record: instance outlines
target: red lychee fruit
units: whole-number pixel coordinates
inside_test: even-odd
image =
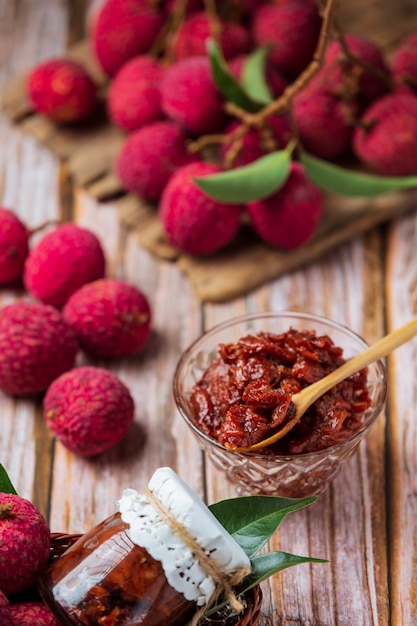
[[[65,223],[55,228],[44,236],[30,251],[24,266],[24,284],[29,293],[44,303],[61,308],[71,294],[84,284],[100,278],[104,276],[106,264],[104,253],[100,242],[94,233],[87,229],[72,223]]]
[[[24,264],[29,250],[28,243],[29,233],[26,227],[20,219],[10,210],[0,207],[0,285],[5,285],[17,279],[22,276]]]
[[[95,357],[119,357],[129,355],[137,352],[143,348],[149,338],[151,329],[151,311],[149,303],[143,292],[135,286],[116,279],[106,278],[85,285],[72,295],[63,309],[63,316],[65,320],[72,328],[76,334],[81,347],[88,355]]]
[[[287,85],[287,81],[279,70],[268,60],[266,64],[265,73],[265,80],[271,91],[271,95],[276,99],[283,93]],[[244,65],[248,59],[248,55],[239,55],[232,59],[228,64],[229,69],[232,74],[239,82],[242,78]]]
[[[27,82],[27,93],[35,111],[59,123],[68,123],[85,119],[93,110],[97,101],[97,91],[96,86],[85,68],[78,62],[68,59],[51,59],[36,66],[29,75]]]
[[[394,51],[390,61],[390,67],[393,80],[396,86],[405,86],[417,93],[417,33],[413,33],[404,39]]]
[[[285,184],[275,193],[268,198],[248,203],[247,207],[251,223],[254,229],[263,240],[273,246],[285,249],[293,249],[299,247],[311,238],[319,223],[323,213],[323,196],[321,190],[311,181],[307,177],[303,167],[300,163],[292,162],[290,174]]]
[[[269,152],[283,149],[288,143],[291,137],[291,130],[289,121],[287,116],[283,115],[275,115],[268,118],[265,131],[261,131],[257,129],[251,129],[244,134],[242,148],[234,162],[232,167],[240,167],[248,164],[260,158]],[[231,135],[241,126],[238,121],[234,121],[226,128],[225,135]],[[225,158],[228,151],[232,144],[229,140],[221,145],[220,152],[223,159]]]
[[[352,140],[353,150],[357,158],[377,173],[392,176],[405,176],[417,173],[417,97],[408,93],[397,93],[384,96],[370,104],[360,119],[360,124],[355,128]]]
[[[11,611],[13,619],[13,623],[17,626],[60,626],[61,623],[47,606],[41,602],[34,601],[18,602],[11,605]]]
[[[217,26],[220,26],[220,36],[219,45],[226,60],[241,54],[247,53],[250,49],[251,44],[248,32],[241,23],[222,20],[216,25],[212,24],[209,17],[205,11],[201,11],[188,16],[176,32],[172,46],[173,55],[174,59],[178,61],[193,56],[204,56],[207,52],[206,46],[208,39],[215,38],[216,30]]]
[[[239,205],[226,204],[212,199],[199,189],[193,179],[217,173],[222,170],[212,163],[196,162],[179,169],[171,178],[162,195],[160,203],[160,216],[168,241],[174,246],[193,255],[205,255],[213,253],[230,243],[237,233],[240,223],[241,209]]]
[[[18,301],[0,309],[0,390],[8,394],[19,396],[34,394],[45,390],[56,377],[73,367],[78,349],[78,343],[74,332],[63,319],[59,311],[50,306],[35,302]]]
[[[0,587],[4,594],[11,595],[29,589],[34,583],[47,566],[50,554],[50,530],[46,521],[40,512],[32,503],[18,495],[0,492]]]
[[[326,49],[322,74],[325,84],[325,88],[336,96],[346,99],[355,99],[364,106],[388,91],[389,87],[389,71],[380,48],[371,40],[365,37],[352,34],[346,34],[344,40],[350,54],[359,60],[354,62],[348,58],[340,42],[336,40],[330,41]]]
[[[321,24],[321,20],[316,2],[312,0],[287,0],[276,4],[266,4],[262,6],[255,12],[253,20],[253,37],[258,46],[270,44],[272,47],[270,55],[271,61],[290,79],[296,78],[312,59],[318,42]]]
[[[320,81],[312,81],[305,89],[296,94],[293,100],[293,113],[301,142],[306,151],[326,160],[333,160],[345,154],[350,147],[353,125],[356,120],[357,107],[355,103],[338,99],[331,93],[322,87]]]
[[[96,14],[91,30],[91,40],[93,49],[99,63],[106,74],[113,77],[125,63],[134,57],[148,52],[159,33],[164,21],[162,13],[156,9],[149,0],[106,0]]]
[[[162,108],[167,117],[180,124],[193,135],[198,135],[216,132],[222,129],[226,118],[223,106],[224,101],[212,78],[209,59],[203,56],[196,56],[187,58],[171,66],[167,71],[161,83]]]
[[[161,99],[159,86],[163,73],[163,69],[160,63],[155,59],[145,55],[141,55],[132,59],[121,68],[110,85],[107,102],[110,119],[118,126],[124,130],[130,132],[162,118]]]
[[[0,589],[0,624],[3,626],[14,626],[12,615],[9,602],[7,598],[4,593]]]
[[[45,420],[51,431],[66,448],[80,456],[93,456],[101,453],[118,443],[127,432],[133,421],[135,408],[133,399],[128,389],[116,375],[102,368],[85,366],[76,368],[56,379],[48,389],[43,402]]]
[[[169,121],[160,121],[148,125],[132,133],[123,144],[116,161],[116,172],[124,188],[129,191],[137,194],[150,201],[158,200],[169,179],[178,168],[193,161],[195,157],[188,152],[186,142],[187,138],[184,132],[176,123]]]

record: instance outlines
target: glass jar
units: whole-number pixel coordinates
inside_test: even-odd
[[[160,516],[148,496],[139,494],[131,489],[126,489],[119,503],[120,510],[81,537],[60,557],[52,563],[40,581],[39,588],[42,597],[64,624],[80,626],[184,626],[202,605],[208,601],[215,588],[214,580],[206,573],[190,547]],[[224,574],[250,566],[248,557],[191,489],[168,468],[159,468],[150,481],[149,487],[158,500],[194,538],[209,556],[215,555]]]

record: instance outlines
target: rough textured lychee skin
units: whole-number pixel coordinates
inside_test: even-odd
[[[158,200],[169,179],[178,168],[193,161],[195,157],[188,152],[186,143],[187,138],[183,130],[176,123],[169,121],[160,121],[148,125],[132,133],[124,142],[116,160],[116,172],[124,188],[129,191],[137,194],[150,201]]]
[[[232,241],[239,229],[241,212],[242,208],[238,205],[226,204],[214,200],[202,192],[193,181],[194,177],[201,177],[217,173],[221,171],[219,167],[211,163],[196,162],[181,168],[172,176],[162,195],[159,207],[162,224],[169,242],[179,249],[194,255],[208,255],[222,248]]]
[[[330,41],[326,49],[322,74],[326,89],[338,97],[355,99],[364,106],[389,91],[389,82],[390,74],[381,50],[373,41],[363,36],[352,34],[347,34],[344,39],[351,54],[359,59],[363,64],[353,62],[347,59],[344,51],[339,41],[335,40]],[[374,71],[365,68],[364,65],[373,67]]]
[[[333,160],[345,154],[349,150],[357,110],[356,103],[338,99],[331,93],[321,87],[320,83],[311,83],[293,98],[293,114],[301,142],[306,151],[326,160]]]
[[[14,621],[12,622],[17,626],[60,626],[61,622],[57,619],[49,608],[41,602],[34,601],[18,602],[11,605],[11,613]]]
[[[157,60],[145,55],[140,55],[127,62],[119,71],[111,83],[108,93],[107,105],[110,119],[118,126],[127,132],[131,132],[163,117],[161,106],[161,98],[159,86],[163,73],[163,68]]]
[[[29,251],[29,247],[28,243],[29,233],[26,227],[20,219],[10,210],[0,207],[0,285],[4,285],[16,280],[22,276],[24,264]]]
[[[176,34],[172,47],[174,60],[178,61],[193,56],[204,56],[207,52],[207,40],[215,35],[211,26],[210,19],[205,11],[201,11],[188,16],[178,30]],[[238,55],[249,52],[251,44],[248,31],[240,23],[220,20],[220,36],[219,45],[226,60],[230,59]]]
[[[280,71],[267,59],[265,74],[266,82],[271,91],[272,98],[278,98],[283,92],[288,84],[287,81]],[[248,55],[238,55],[231,60],[228,64],[229,70],[236,79],[240,81],[243,75],[244,65],[248,59]]]
[[[417,33],[413,33],[405,38],[394,51],[390,61],[390,67],[393,80],[395,85],[408,87],[417,93]]]
[[[261,238],[270,245],[284,249],[294,249],[299,247],[310,239],[314,233],[321,219],[323,212],[323,198],[321,190],[308,179],[303,168],[299,163],[293,162],[289,177],[283,187],[268,198],[248,203],[247,207],[251,223],[254,229]]]
[[[30,251],[24,266],[24,284],[30,294],[44,303],[61,308],[71,294],[84,284],[103,277],[105,275],[106,261],[100,241],[94,233],[87,229],[72,223],[65,223],[55,228],[44,236]]]
[[[353,149],[355,156],[375,172],[391,176],[405,176],[417,173],[417,97],[407,93],[400,93],[385,96],[373,102],[365,111],[360,121],[360,125],[355,128],[352,140]]]
[[[147,0],[106,0],[95,16],[91,31],[91,41],[94,53],[101,67],[107,75],[114,76],[125,63],[134,57],[148,52],[163,26],[164,19],[162,13],[152,6],[152,3]]]
[[[161,84],[162,108],[167,117],[178,123],[193,135],[198,135],[217,132],[221,130],[225,122],[226,118],[223,99],[212,78],[211,73],[209,59],[203,56],[197,56],[184,59],[173,65],[166,72]]]
[[[266,126],[270,129],[271,137],[267,136],[264,140],[260,131],[256,129],[251,129],[244,135],[242,148],[233,163],[233,168],[241,167],[250,163],[264,156],[270,151],[284,149],[291,137],[291,130],[289,121],[287,116],[283,115],[275,115],[268,118]],[[225,130],[225,135],[232,135],[240,126],[239,121],[232,121]],[[232,147],[232,142],[228,141],[221,145],[220,152],[222,159],[225,160],[228,150]]]
[[[136,353],[144,347],[150,335],[152,318],[151,309],[147,298],[143,292],[135,286],[120,280],[109,278],[105,278],[84,286],[72,295],[63,309],[64,320],[71,326],[77,337],[81,347],[87,354],[93,357],[120,357]]]
[[[35,111],[59,123],[66,123],[75,122],[87,118],[96,106],[97,98],[97,90],[95,84],[85,68],[78,62],[68,59],[51,59],[36,66],[29,75],[27,82],[27,93]]]
[[[257,46],[272,44],[270,59],[288,78],[293,79],[299,75],[306,67],[312,58],[318,42],[321,23],[317,5],[314,1],[298,0],[288,0],[277,4],[267,4],[260,7],[253,16],[253,36]]]
[[[36,302],[22,301],[17,301],[0,309],[0,390],[11,395],[22,396],[34,394],[44,391],[56,377],[73,367],[78,349],[78,343],[74,332],[63,319],[61,313],[53,307]]]
[[[102,453],[120,441],[127,432],[133,421],[135,408],[133,399],[126,385],[114,374],[102,368],[87,366],[73,369],[54,381],[47,391],[43,402],[44,416],[49,429],[65,447],[77,455],[88,457]]]
[[[3,626],[14,626],[12,615],[9,602],[7,598],[4,593],[0,589],[0,624]]]
[[[17,495],[0,492],[0,589],[8,596],[29,589],[34,583],[47,566],[50,554],[50,530],[46,521],[37,508],[29,501]]]

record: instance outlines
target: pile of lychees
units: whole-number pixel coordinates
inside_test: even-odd
[[[31,246],[32,233],[13,211],[0,207],[0,286],[23,280],[26,297],[0,308],[0,391],[18,397],[42,394],[45,420],[53,434],[70,450],[82,456],[93,456],[106,450],[124,437],[133,422],[135,410],[134,401],[126,385],[114,374],[104,368],[92,365],[76,366],[77,355],[82,352],[92,359],[105,359],[130,355],[142,350],[151,333],[151,309],[147,298],[140,288],[121,280],[106,277],[106,261],[101,242],[92,231],[72,223],[56,225]]]
[[[49,563],[51,552],[51,536],[49,527],[45,519],[36,507],[28,500],[14,493],[0,491],[0,626],[59,626],[60,622],[40,598],[37,592],[36,586],[40,576],[44,573]]]
[[[404,176],[417,174],[417,33],[407,37],[388,59],[373,40],[350,33],[337,37],[332,30],[322,58],[323,65],[291,96],[286,110],[262,118],[262,125],[240,129],[246,118],[235,116],[214,77],[206,42],[216,40],[232,77],[242,82],[250,54],[269,45],[264,79],[273,100],[285,94],[311,64],[322,34],[324,3],[311,0],[219,0],[214,4],[199,0],[104,0],[91,17],[88,34],[92,53],[109,80],[107,103],[109,119],[127,134],[114,167],[124,188],[157,205],[168,242],[190,254],[203,255],[215,252],[233,241],[243,220],[249,223],[260,238],[274,246],[290,250],[303,244],[315,233],[324,211],[322,190],[312,182],[295,154],[286,183],[271,195],[240,204],[219,201],[203,192],[194,179],[251,163],[271,151],[283,149],[294,138],[300,149],[327,161],[339,161],[353,156],[368,169],[381,175]],[[85,69],[68,60],[52,60],[35,68],[28,81],[28,92],[35,109],[57,121],[78,120],[93,112],[94,87]],[[202,136],[218,136],[221,146],[212,164],[195,147]]]

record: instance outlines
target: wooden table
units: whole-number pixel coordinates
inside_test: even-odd
[[[153,335],[145,351],[133,358],[118,361],[108,366],[130,387],[136,403],[136,426],[120,445],[94,459],[79,459],[53,440],[44,424],[40,400],[17,400],[0,394],[0,462],[7,468],[19,494],[32,500],[49,519],[52,531],[82,532],[112,513],[123,488],[130,486],[141,491],[156,467],[169,464],[210,503],[237,494],[205,459],[176,411],[170,390],[175,363],[183,349],[206,329],[223,320],[244,312],[295,309],[322,314],[344,323],[371,342],[410,319],[416,313],[417,299],[416,243],[417,217],[412,212],[345,244],[319,260],[246,295],[223,304],[201,303],[175,263],[162,262],[138,245],[137,239],[120,223],[113,203],[98,203],[82,189],[71,184],[64,164],[2,116],[0,120],[0,156],[1,204],[16,211],[32,228],[47,219],[71,219],[94,230],[103,242],[109,262],[109,274],[133,282],[148,294],[153,310]],[[386,413],[382,415],[366,441],[327,491],[312,506],[285,519],[270,548],[330,559],[328,564],[300,565],[273,577],[265,586],[262,625],[289,626],[410,626],[417,623],[417,485],[416,340],[396,351],[388,360],[389,396]],[[71,2],[72,12],[63,0],[0,0],[0,84],[20,72],[27,71],[37,62],[60,52],[80,33],[82,2]],[[25,296],[22,291],[0,290],[1,306]]]

